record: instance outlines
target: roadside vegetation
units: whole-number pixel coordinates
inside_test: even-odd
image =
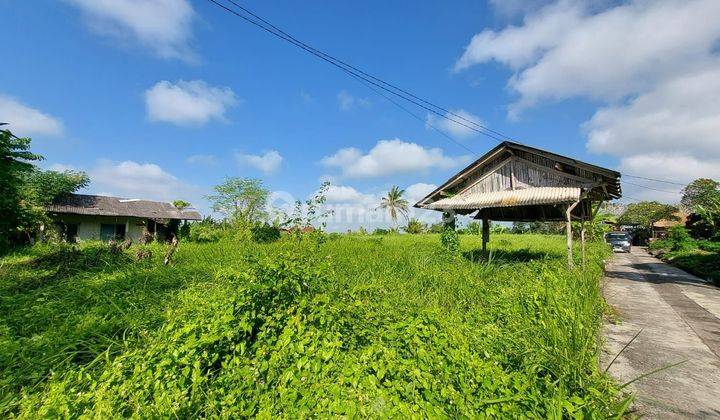
[[[221,416],[394,415],[533,417],[605,417],[623,411],[614,384],[598,370],[598,335],[603,309],[598,283],[607,249],[599,243],[589,246],[587,270],[567,271],[562,236],[496,235],[489,262],[479,255],[480,238],[466,234],[456,255],[442,249],[438,235],[295,235],[265,242],[241,241],[226,233],[215,242],[181,243],[170,266],[160,263],[167,245],[155,243],[116,251],[101,243],[84,243],[80,246],[40,245],[15,250],[0,261],[0,413],[3,417],[74,416]]]
[[[684,188],[681,205],[691,214],[685,226],[675,226],[670,228],[667,238],[653,241],[648,245],[651,252],[663,260],[700,277],[712,281],[720,287],[720,183],[714,180],[701,178],[694,181]]]
[[[667,239],[658,240],[651,242],[649,248],[654,255],[665,261],[701,278],[711,281],[720,287],[720,241],[700,240],[694,240],[683,226],[677,226],[670,229]]]

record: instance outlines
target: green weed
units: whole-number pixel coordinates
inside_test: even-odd
[[[164,244],[149,244],[150,258],[136,263],[134,247],[118,255],[98,254],[99,264],[85,247],[75,251],[87,256],[76,259],[49,247],[27,248],[0,260],[0,413],[4,416],[270,417],[351,416],[590,418],[621,414],[625,406],[612,382],[598,369],[598,335],[603,308],[598,281],[607,249],[598,243],[589,245],[587,270],[567,270],[562,237],[531,235],[496,235],[491,243],[492,259],[477,259],[480,237],[462,236],[459,258],[443,251],[438,235],[393,235],[381,237],[343,236],[324,242],[283,239],[268,244],[222,238],[216,243],[180,243],[172,266],[161,265]]]

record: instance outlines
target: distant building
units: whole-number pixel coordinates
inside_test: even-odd
[[[682,212],[677,212],[674,215],[679,219],[675,220],[669,220],[665,219],[655,222],[652,227],[652,238],[666,238],[669,228],[676,226],[685,226],[688,218],[688,215]]]
[[[170,203],[136,199],[126,199],[114,197],[91,195],[72,194],[54,202],[45,209],[54,221],[54,228],[67,242],[75,242],[79,240],[101,240],[106,241],[112,239],[120,240],[129,239],[137,241],[147,233],[160,240],[164,239],[171,233],[176,232],[180,222],[191,220],[201,220],[201,215],[195,210],[181,210],[175,207]]]

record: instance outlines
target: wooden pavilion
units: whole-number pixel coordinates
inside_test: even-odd
[[[572,247],[572,220],[581,221],[581,240],[584,261],[585,221],[591,220],[602,202],[621,197],[620,173],[536,148],[512,142],[504,141],[454,176],[417,203],[415,207],[446,212],[453,218],[455,214],[468,215],[476,212],[474,218],[482,220],[483,252],[489,239],[490,221],[566,221],[568,261],[569,266],[573,266]]]

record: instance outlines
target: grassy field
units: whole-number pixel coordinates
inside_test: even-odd
[[[495,235],[491,243],[494,253],[490,262],[479,261],[479,237],[462,236],[462,255],[456,258],[443,252],[435,235],[335,236],[323,243],[285,239],[271,244],[239,243],[228,239],[214,244],[181,243],[172,266],[162,266],[164,245],[151,245],[152,259],[136,262],[134,248],[114,256],[99,244],[88,244],[75,251],[69,248],[42,246],[21,250],[0,260],[0,416],[156,416],[294,417],[311,415],[473,417],[606,417],[623,411],[615,386],[597,368],[598,336],[603,308],[598,282],[607,253],[604,245],[590,244],[587,270],[567,271],[563,237],[524,235]]]

